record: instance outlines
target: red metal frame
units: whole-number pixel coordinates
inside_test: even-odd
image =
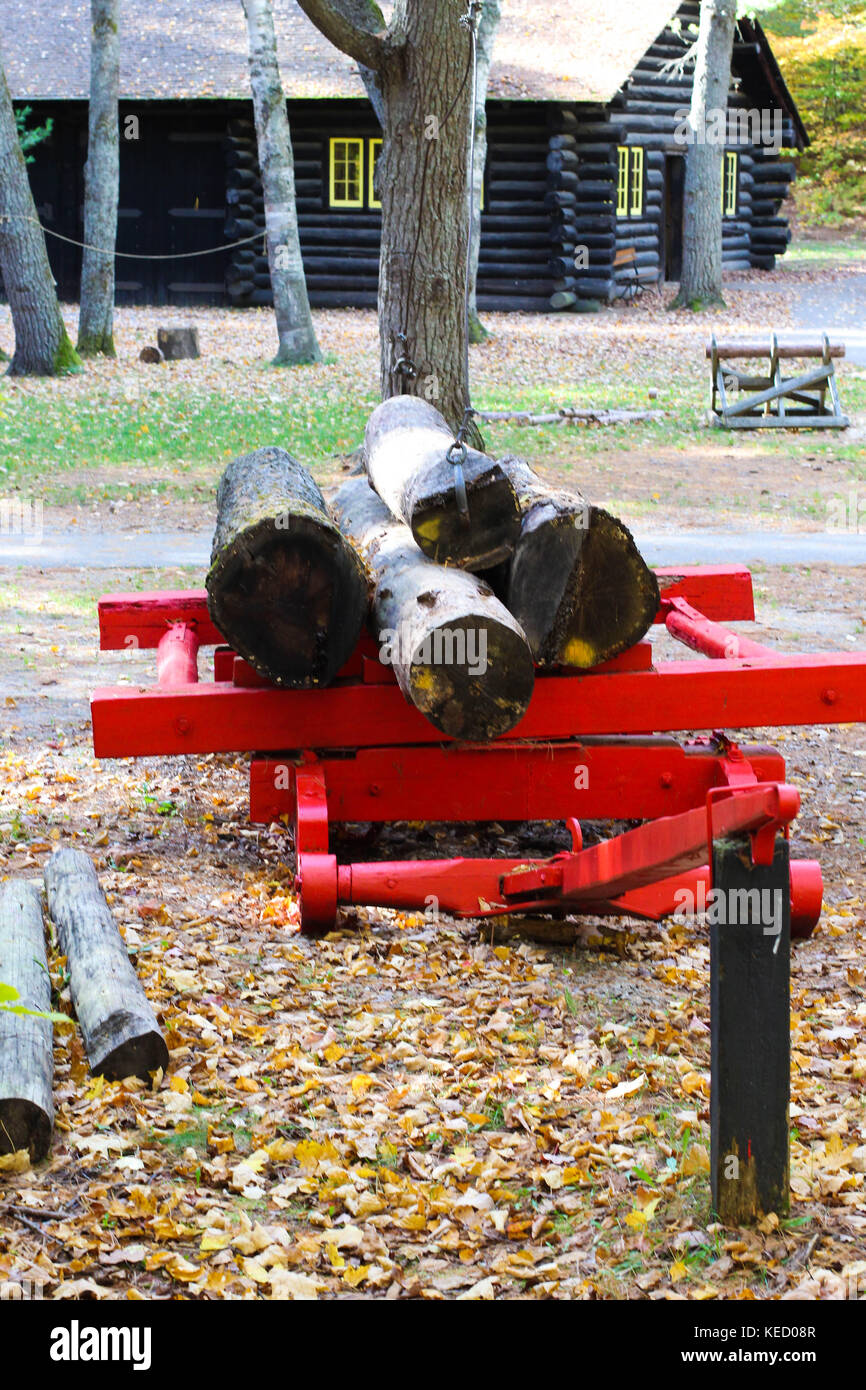
[[[656,621],[705,659],[654,663],[648,641],[592,672],[540,672],[525,719],[507,736],[485,745],[449,741],[407,703],[367,637],[331,687],[325,690],[285,691],[269,686],[222,642],[208,615],[203,592],[109,595],[98,605],[102,649],[157,648],[157,686],[97,689],[91,702],[96,756],[251,751],[250,816],[256,822],[294,821],[303,928],[318,931],[333,926],[340,905],[386,906],[481,917],[511,912],[583,912],[659,919],[709,888],[713,837],[749,833],[755,863],[771,862],[776,835],[786,834],[799,806],[799,793],[784,784],[784,759],[770,747],[736,745],[720,733],[679,742],[663,735],[672,731],[866,721],[866,654],[781,655],[720,625],[754,618],[751,575],[736,565],[658,570],[662,601]],[[541,820],[562,819],[571,829],[573,849],[548,859],[465,859],[339,864],[328,848],[330,822]],[[821,875],[816,862],[791,863],[792,932],[807,935],[821,914]],[[641,820],[640,827],[583,849],[579,820]],[[198,647],[215,644],[214,682],[198,681]]]

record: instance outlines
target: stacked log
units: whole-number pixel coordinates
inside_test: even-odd
[[[641,639],[652,623],[660,605],[657,578],[644,562],[629,531],[615,516],[588,503],[579,493],[549,489],[524,461],[508,456],[498,461],[520,499],[522,530],[511,561],[500,573],[497,589],[525,633],[536,662],[541,665],[560,664],[587,669],[612,659]]]
[[[474,449],[467,449],[461,465],[469,513],[461,506],[455,467],[447,458],[455,434],[440,413],[421,397],[397,396],[382,403],[371,415],[365,434],[366,471],[371,484],[394,516],[405,522],[423,553],[435,561],[475,571],[492,567],[510,556],[520,531],[520,513],[513,487],[496,461]]]
[[[55,925],[59,947],[67,959],[72,1000],[78,1019],[91,1071],[114,1081],[134,1075],[146,1080],[152,1072],[168,1067],[168,1052],[152,1008],[135,973],[89,857],[81,851],[64,848],[53,853],[44,870],[49,914]]]
[[[272,683],[298,689],[328,684],[355,649],[367,613],[367,578],[358,556],[329,516],[321,491],[305,468],[283,449],[270,446],[232,461],[223,472],[217,495],[218,518],[206,588],[211,619],[235,650]]]
[[[451,737],[473,740],[490,740],[513,729],[527,709],[534,685],[534,666],[528,644],[517,622],[482,579],[470,573],[437,565],[418,548],[408,526],[397,521],[363,477],[348,480],[330,501],[340,525],[363,556],[373,580],[372,614],[384,661],[391,665],[404,696],[437,728]]]
[[[51,1020],[0,1009],[0,1154],[27,1149],[32,1163],[45,1158],[50,1145],[53,1122],[53,1036]],[[0,885],[0,982],[16,992],[17,997],[9,1001],[15,1006],[46,1013],[51,1009],[51,989],[46,956],[41,897],[36,885],[19,880],[10,880]]]

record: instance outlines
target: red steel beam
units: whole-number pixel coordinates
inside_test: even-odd
[[[703,660],[662,663],[654,670],[600,675],[572,673],[539,677],[527,714],[507,738],[545,741],[582,736],[661,733],[689,729],[729,729],[866,722],[866,653],[825,653],[707,663]],[[209,683],[171,690],[118,687],[96,690],[92,700],[94,751],[100,757],[311,748],[320,749],[448,742],[417,710],[409,706],[396,686],[358,683],[308,691],[236,688]]]
[[[394,747],[359,750],[352,758],[322,758],[330,822],[444,821],[606,819],[646,819],[683,811],[705,803],[708,791],[729,781],[721,752],[708,742],[681,745],[670,738],[552,743],[499,742],[486,745],[451,744],[440,747]],[[254,758],[250,767],[250,821],[268,824],[294,812],[295,768],[285,760]],[[740,750],[757,781],[785,781],[785,764],[781,755],[770,747],[748,746]]]
[[[664,599],[662,605],[666,612],[666,628],[671,635],[692,649],[712,659],[722,659],[778,657],[778,650],[755,642],[712,621],[681,598]]]
[[[210,620],[204,590],[180,591],[165,590],[148,593],[134,592],[108,594],[99,599],[98,608],[101,650],[156,647],[167,626],[175,622],[184,622],[196,627],[201,645],[220,645],[224,640]],[[754,619],[754,610],[751,575],[747,568],[734,565],[665,567],[655,569],[663,599],[681,597],[698,607],[709,619],[729,621]],[[654,622],[663,623],[666,617],[661,607]]]

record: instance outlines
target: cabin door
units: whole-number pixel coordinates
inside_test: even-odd
[[[667,281],[679,282],[682,270],[685,158],[681,155],[668,155],[666,159],[665,198],[665,277]]]

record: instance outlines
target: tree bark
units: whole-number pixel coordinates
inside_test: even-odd
[[[81,363],[68,337],[58,303],[51,269],[19,141],[14,112],[4,72],[0,65],[0,270],[10,307],[15,335],[15,349],[8,371],[12,375],[56,375],[81,368]]]
[[[478,53],[475,114],[475,151],[472,171],[473,199],[470,245],[469,339],[471,343],[483,343],[489,336],[480,320],[477,309],[477,281],[481,235],[481,209],[487,153],[487,131],[486,104],[490,70],[493,56],[495,39],[501,16],[500,0],[484,0],[478,31],[477,49]]]
[[[298,0],[305,13],[335,45],[377,74],[382,96],[384,127],[377,179],[382,209],[379,291],[380,366],[382,399],[399,394],[417,395],[437,406],[453,430],[461,423],[468,401],[467,338],[464,296],[468,233],[466,208],[468,140],[471,100],[470,39],[460,19],[465,9],[464,0],[396,0],[388,31],[375,33],[367,0]],[[397,369],[402,356],[409,357],[413,370]]]
[[[273,18],[270,0],[243,0],[248,29],[250,74],[265,208],[267,251],[279,343],[273,365],[294,365],[322,360],[312,320],[299,239],[292,144],[286,102],[280,78]]]
[[[735,0],[702,0],[694,80],[689,120],[684,192],[682,273],[679,291],[670,307],[700,308],[722,303],[722,168],[724,147],[707,137],[717,126],[708,116],[715,111],[727,112],[737,5]]]
[[[388,510],[363,477],[346,481],[330,502],[339,524],[363,555],[373,579],[373,621],[382,649],[382,659],[392,665],[402,693],[435,727],[451,737],[484,741],[508,732],[520,721],[528,706],[534,683],[534,667],[526,640],[517,623],[482,580],[463,571],[443,568],[430,561],[416,546],[408,528],[391,517]]]
[[[206,588],[211,619],[237,652],[272,683],[299,689],[328,684],[352,654],[361,632],[368,608],[367,581],[362,562],[329,515],[320,490],[308,472],[284,450],[272,446],[234,460],[224,471],[217,494],[218,518]]]
[[[88,153],[85,170],[84,238],[81,285],[81,297],[77,351],[83,356],[115,356],[113,325],[115,290],[115,260],[119,183],[119,124],[118,111],[120,59],[119,0],[90,0],[92,21]]]
[[[81,851],[66,848],[56,851],[47,862],[44,873],[49,914],[55,925],[59,947],[67,958],[72,999],[81,1030],[91,1072],[115,1081],[135,1074],[146,1080],[151,1072],[168,1067],[169,1055],[153,1010],[136,975],[89,858]]]
[[[415,541],[430,559],[472,570],[489,569],[509,556],[520,533],[520,513],[515,491],[498,462],[473,449],[468,449],[463,468],[469,511],[468,524],[460,512],[455,487],[455,467],[445,458],[454,438],[444,417],[424,400],[403,396],[384,401],[371,415],[365,434],[366,469],[370,483],[394,515],[410,526]]]
[[[525,632],[536,663],[590,668],[611,659],[639,641],[654,621],[660,602],[656,577],[643,560],[628,529],[616,517],[589,503],[578,493],[549,489],[524,461],[507,456],[498,462],[517,493],[522,513],[521,533],[501,589],[494,578],[494,585]]]
[[[34,1164],[45,1157],[50,1146],[53,1123],[53,1029],[50,1020],[0,1010],[0,1154],[27,1149]],[[46,954],[41,898],[35,885],[19,880],[8,880],[0,886],[0,982],[17,989],[21,1006],[47,1012],[51,1009],[51,989]]]

